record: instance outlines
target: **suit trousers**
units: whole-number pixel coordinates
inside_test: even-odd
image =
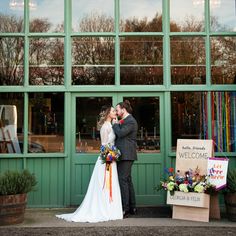
[[[129,212],[128,211],[136,206],[135,194],[133,184],[132,182],[131,169],[134,161],[130,160],[124,160],[126,161],[121,161],[117,162],[117,166],[119,182],[121,191],[121,192],[122,203],[123,211]]]

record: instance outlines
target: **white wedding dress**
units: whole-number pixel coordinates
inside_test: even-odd
[[[112,173],[112,198],[110,198],[110,186],[108,182],[109,178],[109,172],[105,170],[106,165],[102,163],[100,157],[98,157],[92,174],[85,198],[81,204],[74,213],[58,215],[55,216],[70,222],[88,222],[92,223],[112,220],[123,219],[123,215],[121,198],[120,189],[118,178],[116,162],[111,163]],[[109,143],[114,144],[115,139],[115,135],[113,131],[112,126],[110,122],[105,122],[102,126],[100,131],[101,141],[102,145]],[[106,172],[106,182],[104,185],[104,176]]]

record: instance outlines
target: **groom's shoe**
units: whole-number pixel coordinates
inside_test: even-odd
[[[123,218],[128,218],[129,216],[129,212],[127,211],[123,211]]]
[[[136,215],[137,213],[137,208],[131,208],[129,211],[130,214],[132,215]]]

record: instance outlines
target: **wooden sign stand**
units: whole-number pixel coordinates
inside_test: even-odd
[[[213,156],[213,140],[185,139],[177,139],[176,164],[176,170],[180,170],[182,172],[188,171],[190,169],[195,170],[198,166],[201,175],[207,174],[207,164],[208,158]],[[167,204],[173,204],[172,219],[179,219],[195,221],[209,222],[210,210],[210,195],[202,193],[197,193],[193,192],[189,193],[175,191],[176,197],[167,196]]]

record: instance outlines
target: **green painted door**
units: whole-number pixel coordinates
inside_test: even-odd
[[[113,104],[114,106],[119,102],[128,99],[133,107],[133,115],[137,120],[139,127],[137,142],[138,161],[136,161],[133,167],[132,173],[136,196],[137,205],[160,205],[164,204],[164,195],[154,189],[159,184],[165,160],[164,147],[164,128],[163,95],[160,93],[87,93],[84,94],[74,94],[72,98],[72,137],[72,141],[71,145],[73,151],[71,161],[71,205],[77,205],[81,203],[86,192],[95,161],[98,157],[100,145],[100,138],[99,133],[96,128],[96,125],[100,109],[104,104]]]

